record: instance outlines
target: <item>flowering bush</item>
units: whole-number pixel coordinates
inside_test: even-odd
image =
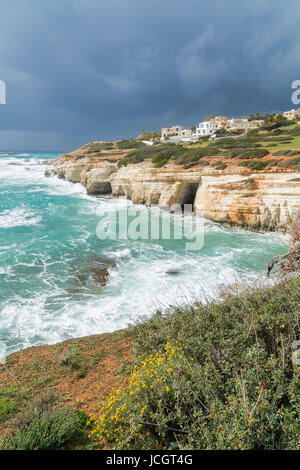
[[[97,437],[104,443],[110,443],[119,448],[127,447],[142,448],[159,446],[158,438],[162,439],[169,433],[174,431],[174,419],[176,415],[174,408],[182,378],[191,368],[192,359],[186,356],[184,347],[176,340],[174,343],[167,342],[161,350],[155,354],[151,354],[142,361],[139,355],[139,364],[135,365],[132,374],[125,386],[117,386],[108,397],[102,401],[98,414],[91,415],[92,430],[89,437]]]
[[[300,336],[300,276],[267,288],[255,289],[247,286],[238,297],[228,293],[224,301],[173,308],[164,312],[158,312],[151,318],[133,328],[135,354],[137,355],[137,363],[128,381],[119,386],[102,402],[99,413],[91,417],[92,430],[90,434],[107,447],[145,449],[300,449],[300,443],[300,352],[293,349],[298,343]]]

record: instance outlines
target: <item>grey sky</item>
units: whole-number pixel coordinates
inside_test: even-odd
[[[246,115],[250,112],[291,109],[291,82],[300,78],[300,40],[299,27],[300,5],[298,0],[217,0],[210,2],[199,0],[53,0],[11,0],[1,4],[0,50],[0,80],[5,80],[7,87],[7,105],[0,105],[0,148],[22,150],[70,150],[91,140],[124,138],[136,136],[143,129],[156,130],[163,125],[182,124],[189,126],[199,121],[208,114]]]

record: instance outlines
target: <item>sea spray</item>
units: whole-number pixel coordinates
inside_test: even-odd
[[[121,328],[142,315],[149,315],[157,309],[216,296],[223,286],[241,281],[249,282],[265,274],[265,267],[269,259],[286,251],[288,239],[274,234],[258,234],[236,229],[228,229],[209,221],[204,221],[204,244],[201,250],[191,251],[185,249],[185,240],[152,239],[146,240],[99,240],[95,232],[103,209],[112,213],[127,205],[127,201],[115,199],[97,199],[87,195],[85,188],[79,184],[73,184],[54,177],[45,178],[44,173],[48,166],[44,164],[47,159],[56,158],[59,154],[32,154],[25,152],[21,156],[0,156],[0,340],[5,343],[7,354],[29,346],[61,341],[68,338],[112,331]],[[105,285],[96,282],[92,274],[94,264],[98,259],[108,263]],[[175,215],[171,223],[176,224],[177,220]]]

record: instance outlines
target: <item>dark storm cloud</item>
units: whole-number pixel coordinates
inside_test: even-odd
[[[298,0],[286,2],[274,0],[217,0],[210,2],[199,0],[149,0],[26,0],[11,0],[1,7],[0,50],[0,79],[7,82],[7,105],[0,105],[0,148],[71,149],[87,141],[104,138],[111,139],[138,135],[142,128],[155,129],[174,123],[195,124],[208,114],[246,115],[250,112],[280,110],[292,107],[290,86],[293,80],[300,79],[299,60],[300,49],[299,22],[300,6]]]

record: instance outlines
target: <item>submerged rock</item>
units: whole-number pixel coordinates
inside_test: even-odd
[[[115,260],[100,258],[90,258],[86,262],[81,271],[76,272],[75,276],[78,281],[81,285],[87,285],[91,282],[96,285],[105,286],[107,282],[107,279],[109,275],[109,269],[116,266]]]
[[[166,274],[171,275],[176,275],[180,273],[180,270],[178,269],[170,269],[166,271]]]

